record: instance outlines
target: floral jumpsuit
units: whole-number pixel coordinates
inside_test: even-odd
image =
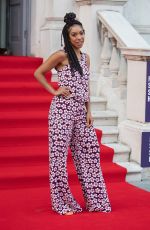
[[[49,129],[49,172],[52,209],[60,214],[63,214],[70,211],[77,212],[81,212],[82,209],[73,196],[70,190],[68,182],[68,175],[66,166],[67,162],[68,147],[70,146],[78,177],[81,184],[84,197],[86,204],[86,209],[89,211],[95,211],[110,212],[111,208],[108,196],[100,165],[100,149],[96,134],[93,125],[89,127],[86,126],[86,111],[85,102],[89,101],[89,89],[88,85],[89,77],[89,70],[87,64],[87,57],[85,53],[81,53],[80,64],[83,70],[83,76],[76,70],[73,75],[71,74],[70,65],[66,65],[60,70],[58,70],[58,82],[59,86],[66,86],[70,88],[71,93],[72,94],[66,97],[61,95],[57,96],[54,96],[51,104],[48,117]]]

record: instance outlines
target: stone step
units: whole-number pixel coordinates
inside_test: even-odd
[[[99,76],[92,76],[90,79],[90,92],[92,96],[96,96],[97,94],[97,89]]]
[[[137,181],[141,181],[142,178],[141,177],[142,169],[139,164],[138,164],[135,162],[116,162],[117,164],[127,169],[126,181],[128,182]]]
[[[54,68],[52,71],[52,75],[51,82],[58,82],[58,77],[57,72]]]
[[[114,149],[114,153],[113,162],[128,162],[129,160],[130,151],[130,147],[121,143],[108,143],[106,144],[109,148],[110,147]]]
[[[107,111],[92,111],[92,115],[94,120],[93,124],[95,125],[93,126],[116,126],[118,122],[118,116],[116,112],[109,110],[105,110]]]
[[[102,130],[103,134],[102,135],[102,144],[113,143],[119,142],[118,141],[118,137],[119,131],[117,126],[102,126],[96,125],[95,129],[96,128]]]
[[[104,97],[100,97],[92,96],[90,97],[91,105],[91,111],[97,111],[106,110],[106,106],[107,102],[105,98]]]

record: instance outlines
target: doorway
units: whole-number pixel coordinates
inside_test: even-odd
[[[1,55],[4,51],[4,54],[19,56],[24,56],[29,55],[30,49],[29,51],[30,41],[30,36],[29,38],[30,30],[30,23],[31,13],[30,15],[31,9],[31,0],[0,0],[0,43]]]

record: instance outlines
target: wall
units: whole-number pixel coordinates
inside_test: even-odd
[[[150,0],[129,0],[124,7],[124,14],[125,16],[129,21],[136,29],[144,38],[150,45],[150,22],[149,18],[150,8]]]

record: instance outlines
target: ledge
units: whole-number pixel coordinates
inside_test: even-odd
[[[150,49],[134,48],[128,48],[124,47],[126,48],[121,48],[121,53],[129,60],[142,61],[146,61],[150,59]]]
[[[128,0],[76,0],[76,3],[80,5],[80,6],[83,5],[92,5],[97,4],[102,5],[100,4],[107,5],[118,5],[122,6],[128,2]]]

